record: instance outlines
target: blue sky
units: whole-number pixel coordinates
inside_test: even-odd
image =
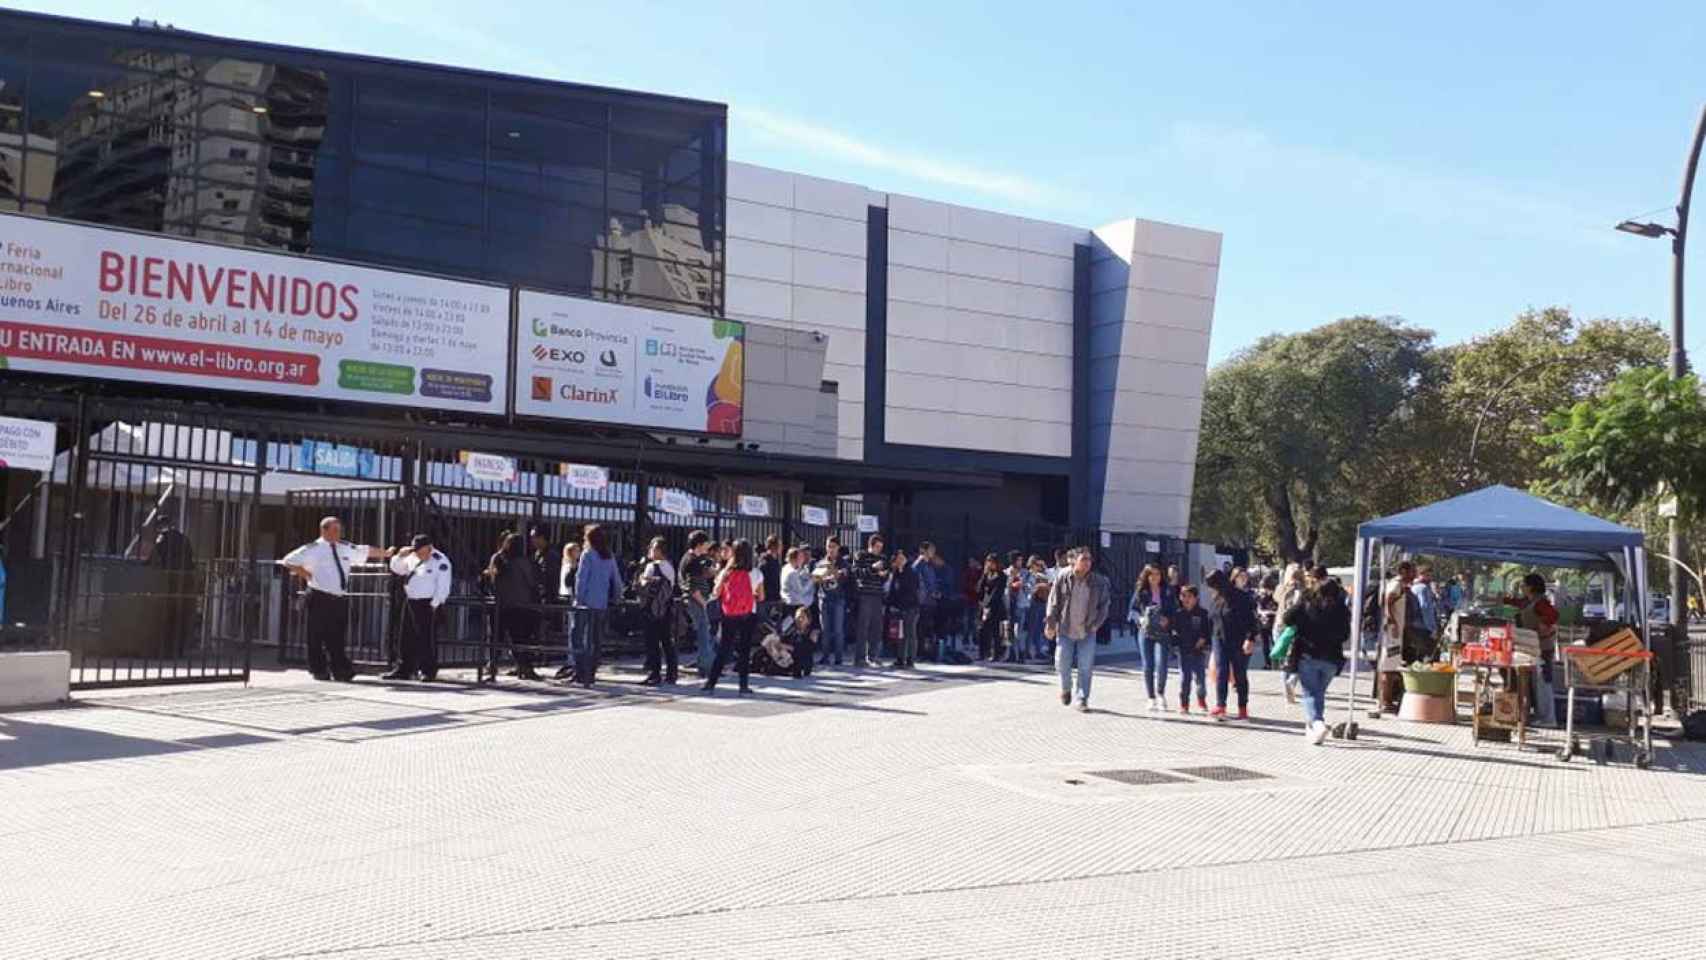
[[[1585,316],[1643,316],[1669,322],[1669,245],[1614,233],[1611,225],[1628,215],[1670,216],[1685,152],[1706,94],[1706,3],[1199,3],[739,2],[499,3],[294,0],[288,3],[191,0],[6,1],[23,8],[122,22],[139,15],[198,31],[677,94],[731,104],[731,157],[897,191],[1089,226],[1134,215],[1213,229],[1225,234],[1212,355],[1217,360],[1268,332],[1298,330],[1353,313],[1400,315],[1454,342],[1491,330],[1527,306],[1565,305]],[[1696,309],[1687,344],[1706,361],[1706,268],[1688,272]]]

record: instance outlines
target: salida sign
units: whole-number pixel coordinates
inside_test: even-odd
[[[506,378],[506,337],[507,291],[498,288],[18,216],[0,214],[0,356],[11,369],[228,390],[502,413]]]
[[[738,322],[527,291],[520,292],[515,411],[524,415],[622,424],[658,429],[740,436],[742,426],[744,326]]]

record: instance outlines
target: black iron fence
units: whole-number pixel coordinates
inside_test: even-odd
[[[48,475],[0,471],[0,542],[7,571],[4,647],[60,647],[71,651],[74,687],[246,679],[253,662],[304,663],[299,587],[273,561],[316,534],[320,517],[339,516],[351,541],[383,547],[404,545],[415,533],[428,533],[454,564],[456,585],[437,626],[441,665],[475,665],[509,648],[493,641],[494,621],[481,576],[506,533],[539,534],[526,551],[544,550],[545,601],[559,598],[561,554],[591,523],[603,526],[617,555],[632,563],[652,537],[661,537],[671,558],[682,556],[690,531],[703,528],[713,539],[820,545],[832,534],[851,547],[862,542],[861,517],[872,516],[890,544],[914,549],[923,540],[934,541],[957,571],[966,558],[1016,550],[1049,558],[1059,546],[1091,545],[1123,604],[1144,561],[1180,562],[1183,541],[1139,534],[1105,534],[1011,517],[924,513],[864,498],[808,493],[788,477],[688,476],[616,464],[570,465],[529,450],[506,450],[502,437],[469,432],[468,443],[507,462],[507,469],[470,471],[460,434],[402,424],[349,423],[329,418],[275,419],[226,413],[215,407],[19,389],[0,389],[0,414],[52,422],[59,428],[57,459]],[[357,663],[383,664],[394,660],[402,617],[399,583],[382,564],[354,569],[349,648]],[[606,645],[617,652],[641,646],[631,618],[618,614]],[[540,649],[565,650],[564,616],[546,616],[537,637]]]
[[[1671,661],[1672,681],[1670,685],[1674,707],[1677,713],[1685,715],[1694,711],[1706,710],[1706,624],[1690,624],[1680,641],[1675,646]]]

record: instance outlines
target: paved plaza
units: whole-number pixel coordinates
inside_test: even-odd
[[[1308,747],[1272,673],[1260,675],[1250,724],[1148,714],[1139,670],[1118,662],[1098,673],[1090,715],[1062,708],[1043,668],[957,667],[826,673],[807,681],[759,681],[754,699],[646,690],[630,672],[596,689],[314,683],[301,673],[260,674],[254,683],[81,695],[78,706],[0,715],[0,955],[10,958],[559,958],[1234,957],[1706,957],[1706,748],[1665,742],[1648,772],[1469,742],[1468,729],[1366,721],[1359,740]]]

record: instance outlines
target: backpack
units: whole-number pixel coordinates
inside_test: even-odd
[[[746,616],[754,613],[755,601],[749,570],[731,569],[724,581],[721,602],[721,610],[724,617]]]
[[[673,584],[649,563],[638,575],[635,590],[636,597],[640,602],[642,608],[651,619],[660,621],[668,619],[673,598]]]
[[[1694,741],[1706,741],[1706,710],[1696,710],[1686,716],[1683,721],[1682,727],[1684,739]]]

